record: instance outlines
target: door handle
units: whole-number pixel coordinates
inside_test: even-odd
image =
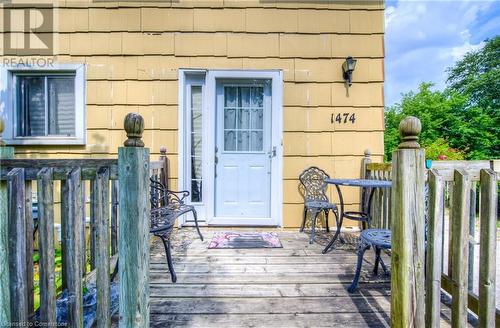
[[[276,157],[276,153],[277,151],[276,146],[273,146],[271,151],[267,154],[269,154],[269,158],[271,158]]]
[[[217,175],[217,170],[218,158],[217,154],[218,150],[218,148],[219,147],[215,146],[214,159],[214,176],[216,179]]]
[[[216,154],[214,157],[214,177],[217,177],[217,171],[218,157]]]

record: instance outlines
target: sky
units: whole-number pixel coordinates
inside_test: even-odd
[[[435,84],[435,89],[442,90],[446,85],[446,69],[462,58],[467,52],[481,48],[484,44],[484,40],[500,34],[500,0],[481,1],[476,0],[387,0],[385,14],[385,48],[386,52],[385,65],[385,101],[387,107],[401,101],[401,94],[412,90],[416,91],[420,82],[431,82]]]

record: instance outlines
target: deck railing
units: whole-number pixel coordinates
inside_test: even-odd
[[[424,152],[417,143],[417,138],[420,131],[420,122],[415,118],[407,118],[401,123],[400,128],[403,139],[398,150],[393,153],[392,172],[393,185],[391,199],[392,223],[391,221],[392,239],[391,320],[394,327],[440,327],[441,288],[451,295],[451,307],[452,327],[464,327],[467,323],[469,310],[477,315],[480,327],[494,327],[500,317],[495,307],[496,246],[497,194],[497,175],[493,169],[498,167],[498,161],[443,161],[433,162],[431,170],[426,170]],[[476,205],[479,204],[479,235],[476,231]],[[445,213],[445,194],[449,199],[450,209],[449,213]],[[476,238],[479,240],[479,257],[475,255]],[[476,201],[476,183],[479,184],[479,201]],[[428,186],[427,207],[425,192],[425,180]],[[474,280],[474,273],[479,269],[479,278]],[[474,265],[475,258],[479,258],[479,268]],[[449,222],[449,229],[445,229],[445,222]]]
[[[159,160],[150,162],[150,177],[157,181],[161,183],[169,190],[169,160],[167,157],[167,149],[163,145],[160,149],[160,156]]]
[[[40,301],[40,322],[54,323],[56,318],[55,305],[55,267],[54,216],[55,218],[54,181],[60,181],[61,208],[60,213],[61,220],[62,282],[62,290],[67,289],[69,297],[69,322],[77,326],[82,317],[82,278],[85,273],[86,262],[85,239],[85,183],[89,180],[91,185],[90,216],[91,243],[90,258],[91,269],[96,268],[96,281],[98,293],[104,293],[98,297],[98,318],[106,311],[102,307],[101,298],[109,299],[109,248],[112,243],[109,238],[108,229],[116,237],[116,226],[111,229],[108,222],[109,208],[110,180],[117,180],[117,160],[98,160],[94,159],[64,160],[2,159],[1,180],[7,181],[8,202],[3,204],[8,204],[7,211],[8,242],[8,249],[12,322],[33,322],[34,311],[33,292],[33,223],[31,197],[33,181],[36,181],[39,226],[38,233]]]
[[[118,159],[39,159],[13,159],[15,150],[11,147],[0,146],[0,257],[8,260],[9,265],[2,265],[0,271],[0,325],[35,323],[34,308],[33,225],[31,195],[36,180],[39,230],[38,235],[40,303],[38,325],[52,325],[56,324],[56,304],[54,218],[56,213],[54,196],[55,192],[54,183],[60,180],[60,204],[62,255],[62,289],[68,292],[68,326],[73,327],[83,327],[83,285],[90,280],[95,281],[97,293],[97,327],[111,327],[110,298],[110,273],[119,256],[120,296],[120,327],[149,327],[149,179],[153,175],[165,183],[169,181],[165,149],[161,150],[161,158],[150,165],[149,150],[143,147],[141,137],[144,126],[143,119],[137,114],[128,114],[124,123],[128,139],[118,151]],[[86,274],[85,236],[86,184],[90,190],[90,264],[92,272]]]
[[[372,226],[376,228],[389,229],[391,220],[390,211],[390,205],[391,193],[390,189],[384,188],[379,188],[374,191],[370,212],[372,215]],[[365,179],[384,180],[391,180],[391,163],[372,163],[371,152],[369,149],[365,150],[362,165],[361,177]],[[364,188],[361,192],[361,206],[363,207],[367,206],[369,194]]]

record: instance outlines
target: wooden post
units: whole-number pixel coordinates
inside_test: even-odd
[[[479,282],[479,327],[483,328],[495,326],[495,311],[496,263],[496,236],[497,204],[498,200],[497,187],[497,178],[495,172],[491,170],[486,170],[482,169],[480,173],[480,186],[481,190],[480,211],[481,216],[480,227],[480,259]]]
[[[425,152],[417,142],[421,129],[421,123],[417,118],[410,116],[401,121],[399,129],[402,141],[399,145],[399,149],[393,152],[392,173],[392,201],[391,205],[392,217],[391,227],[392,233],[392,262],[391,285],[391,326],[400,328],[413,327],[424,327],[425,311],[424,266],[424,249],[425,229],[424,206],[425,162]]]
[[[120,281],[119,322],[119,327],[149,327],[149,227],[150,205],[148,197],[150,185],[149,178],[149,149],[145,148],[141,139],[144,128],[144,120],[138,113],[130,113],[125,118],[124,125],[128,138],[124,143],[125,147],[118,148],[119,190],[119,277]]]
[[[0,181],[0,259],[3,259],[4,263],[8,263],[8,202],[7,181]],[[7,265],[0,265],[0,323],[4,323],[7,324],[11,322],[10,309],[11,300],[10,296],[9,269]],[[4,124],[2,119],[0,117],[0,167],[2,159],[14,159],[14,147],[6,147],[4,142],[1,139],[1,135],[4,129]]]

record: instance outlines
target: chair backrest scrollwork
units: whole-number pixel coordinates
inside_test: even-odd
[[[299,178],[301,185],[299,189],[306,202],[307,201],[329,201],[326,192],[328,186],[325,180],[330,177],[325,171],[315,166],[311,166],[302,172]]]

